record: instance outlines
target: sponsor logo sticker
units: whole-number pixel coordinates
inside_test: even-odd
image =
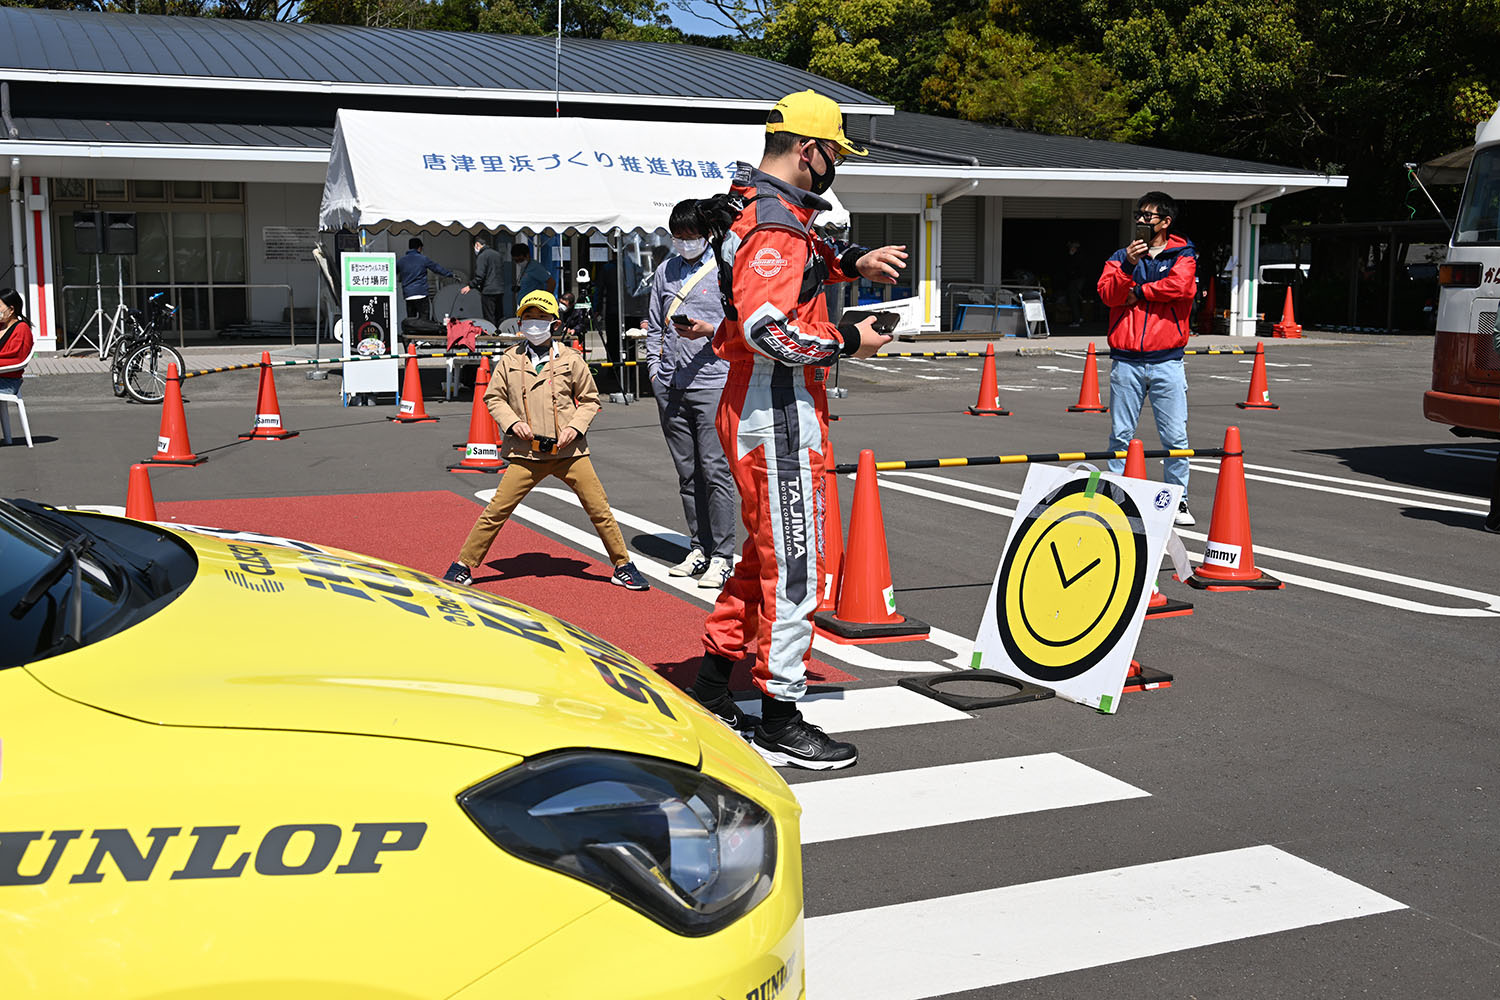
[[[767,278],[773,277],[781,272],[789,262],[774,247],[765,247],[757,252],[751,262],[752,269],[761,276]]]
[[[1240,546],[1222,542],[1209,541],[1205,548],[1204,563],[1232,568],[1239,568],[1241,559],[1242,550]]]
[[[496,445],[479,443],[481,444],[470,444],[466,451],[466,456],[472,458],[498,458],[498,449]]]
[[[414,413],[415,405],[414,401],[403,399],[400,403],[399,412],[404,415]]]
[[[281,418],[279,414],[257,414],[256,419],[256,427],[266,427],[281,428]]]
[[[1157,510],[1164,510],[1170,505],[1170,491],[1163,489],[1154,497],[1154,505]]]
[[[157,453],[165,453],[169,451],[170,445],[170,438],[163,436],[158,438],[158,444]]]
[[[894,590],[893,585],[882,590],[887,614],[895,614]]]

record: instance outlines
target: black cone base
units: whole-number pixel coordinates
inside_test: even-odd
[[[1054,697],[1054,691],[986,669],[956,671],[951,673],[927,674],[899,679],[899,685],[929,697],[958,710],[968,711],[1043,700]],[[970,684],[978,682],[994,688],[993,694],[974,695],[942,690],[942,685],[960,682]]]

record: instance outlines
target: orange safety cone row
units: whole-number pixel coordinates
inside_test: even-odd
[[[1285,584],[1255,567],[1243,465],[1239,427],[1229,426],[1226,431],[1220,468],[1203,562],[1186,582],[1195,588],[1219,591],[1282,589]]]
[[[848,544],[845,551],[836,612],[817,612],[814,619],[818,631],[835,642],[846,644],[883,643],[925,639],[930,631],[928,624],[897,614],[876,477],[874,453],[866,448],[860,455],[851,515]]]
[[[1293,304],[1293,295],[1291,287],[1287,288],[1282,320],[1273,326],[1273,336],[1281,338],[1296,339],[1302,338],[1302,326],[1296,322]]]
[[[269,359],[269,352],[263,350],[260,365],[260,379],[256,407],[254,428],[251,432],[239,435],[240,440],[282,440],[296,436],[298,432],[291,432],[284,429]]]
[[[843,533],[837,474],[833,470],[837,467],[831,443],[825,458],[825,470],[823,476],[823,508],[822,537],[824,558],[818,593],[817,612],[834,612],[837,607],[844,557]]]
[[[162,416],[156,452],[152,457],[143,461],[148,464],[180,466],[191,467],[202,463],[208,459],[195,455],[192,451],[187,430],[186,419],[181,392],[181,378],[175,362],[169,362]]]
[[[1153,593],[1145,613],[1146,620],[1191,615],[1194,611],[1191,603],[1166,597],[1153,580]],[[1143,480],[1147,480],[1143,443],[1138,439],[1132,439],[1128,447],[1124,471],[1125,477]]]
[[[1240,409],[1279,409],[1278,405],[1271,402],[1266,373],[1263,344],[1257,343],[1249,390],[1246,401],[1235,403]]]
[[[458,463],[447,467],[448,471],[459,473],[495,473],[505,469],[506,463],[500,458],[495,421],[482,400],[492,375],[487,358],[482,361],[476,376],[467,443],[464,458]]]
[[[1107,413],[1107,408],[1100,402],[1099,381],[1095,349],[1094,343],[1089,342],[1078,403],[1068,408],[1068,412]]]
[[[979,416],[983,415],[1008,416],[1010,412],[1001,406],[998,393],[994,344],[987,344],[982,371],[980,388],[976,403],[965,411],[970,415]]]
[[[149,474],[149,467],[144,464],[133,464],[130,469],[128,483],[125,516],[138,520],[153,521],[157,519]]]
[[[437,422],[440,418],[431,416],[426,413],[423,398],[419,368],[414,345],[408,345],[407,358],[397,416],[387,418],[391,421],[405,423],[426,422]]]

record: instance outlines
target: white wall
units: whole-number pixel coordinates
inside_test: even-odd
[[[316,302],[317,265],[312,261],[266,261],[265,226],[281,226],[317,228],[322,189],[319,184],[245,183],[246,234],[246,281],[252,284],[286,283],[292,285],[295,308],[310,310]],[[286,291],[282,289],[269,288],[250,290],[250,320],[261,322],[281,322],[287,305]],[[309,324],[304,334],[310,339],[313,330]]]

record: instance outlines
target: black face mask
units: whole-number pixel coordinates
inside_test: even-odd
[[[830,189],[835,177],[836,169],[831,159],[827,154],[821,143],[817,143],[817,148],[827,168],[826,172],[819,172],[812,169],[811,162],[809,160],[809,170],[812,179],[811,192],[817,195],[821,195]]]

